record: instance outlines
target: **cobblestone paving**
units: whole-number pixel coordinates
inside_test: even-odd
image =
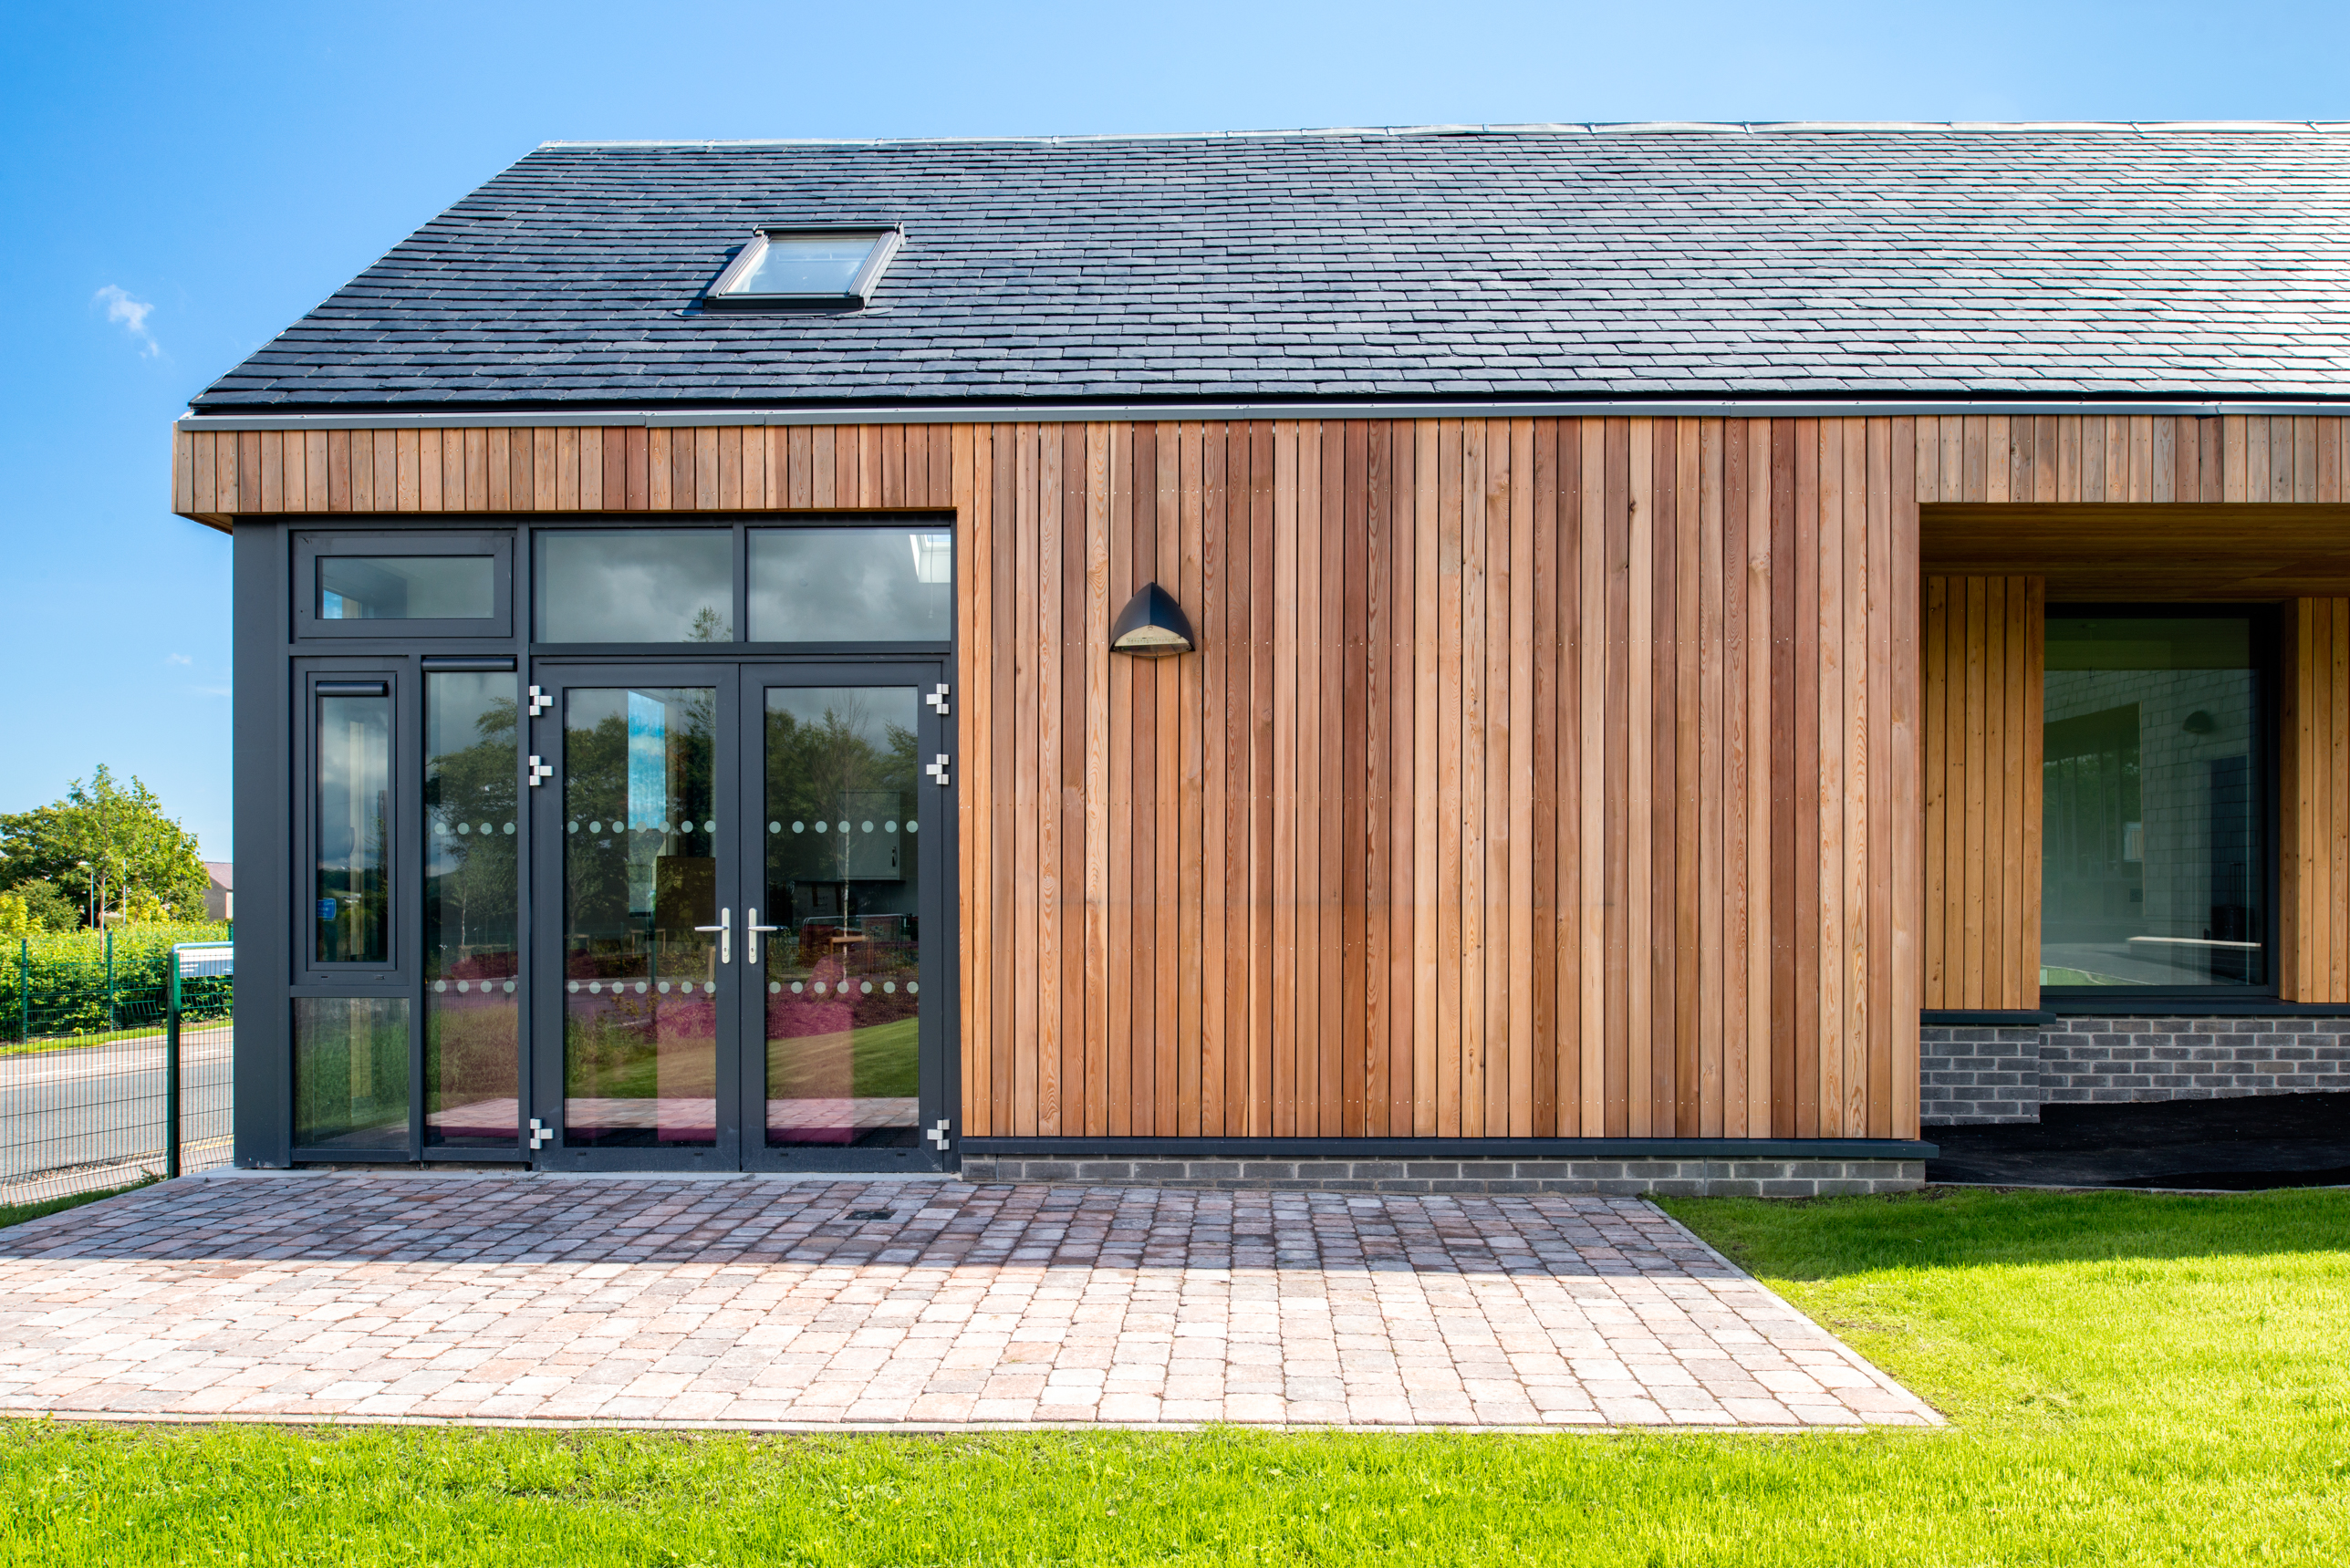
[[[577,1421],[757,1427],[1203,1422],[1520,1427],[1629,1424],[1786,1427],[1937,1422],[1930,1409],[1645,1201],[1575,1196],[1436,1197],[886,1182],[332,1175],[186,1179],[0,1231],[0,1411],[138,1417]]]

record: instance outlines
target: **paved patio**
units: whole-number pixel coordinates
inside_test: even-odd
[[[0,1231],[0,1411],[117,1417],[498,1420],[758,1428],[960,1427],[1008,1423],[1803,1427],[1937,1423],[1930,1409],[1645,1201],[1583,1196],[1430,1197],[885,1182],[324,1175],[193,1178]]]

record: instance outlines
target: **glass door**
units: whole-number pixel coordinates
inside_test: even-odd
[[[745,798],[757,804],[748,836],[758,842],[745,867],[743,1102],[764,1107],[745,1116],[745,1167],[855,1169],[938,1168],[951,1137],[946,1122],[947,947],[948,782],[938,665],[754,669],[745,682],[743,708]]]
[[[745,971],[742,951],[734,670],[703,665],[539,671],[532,724],[536,822],[541,846],[538,908],[556,917],[539,921],[540,1028],[535,1137],[542,1164],[562,1168],[730,1169],[738,1168],[742,1116],[735,1068]]]

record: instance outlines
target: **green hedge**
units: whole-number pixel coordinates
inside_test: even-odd
[[[112,932],[88,931],[39,935],[0,944],[0,1039],[20,1041],[157,1026],[164,1020],[168,1008],[171,949],[178,943],[228,940],[229,925],[192,923],[135,927]],[[225,1017],[230,1012],[232,981],[224,976],[190,979],[182,983],[182,1016],[196,1018]],[[112,947],[112,986],[109,993],[109,938]]]

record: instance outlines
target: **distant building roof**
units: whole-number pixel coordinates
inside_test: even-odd
[[[226,889],[233,889],[233,863],[228,861],[204,861],[203,864],[210,876],[211,884],[214,887]]]
[[[1259,399],[1976,395],[2350,398],[2350,127],[2257,124],[2216,126],[1573,126],[970,141],[548,143],[452,206],[201,395],[198,411],[452,410]],[[704,312],[700,296],[756,223],[899,220],[906,241],[863,311],[790,314]]]

